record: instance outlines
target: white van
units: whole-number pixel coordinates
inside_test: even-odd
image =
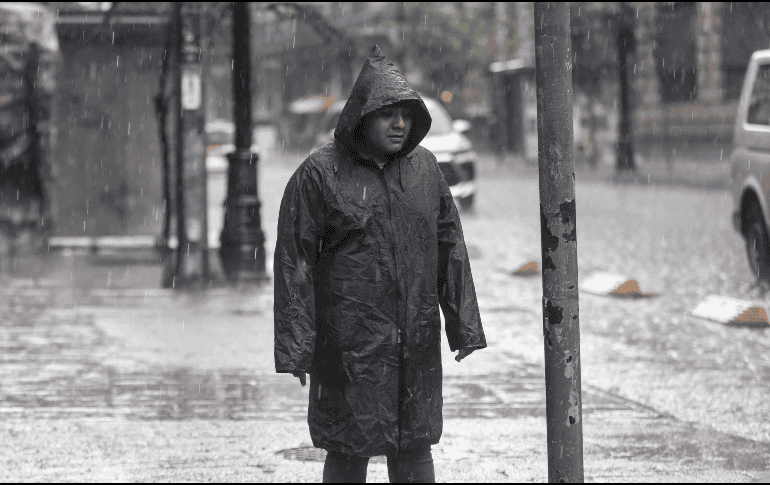
[[[732,172],[732,192],[734,199],[733,223],[736,230],[740,232],[745,239],[748,258],[751,269],[759,281],[770,283],[770,240],[768,236],[769,215],[768,200],[770,196],[770,49],[754,52],[751,58],[743,84],[734,126],[733,148],[731,156]]]

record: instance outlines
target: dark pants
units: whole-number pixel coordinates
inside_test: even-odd
[[[387,456],[387,464],[389,480],[392,483],[435,483],[434,467],[430,447],[424,449]],[[369,457],[358,457],[335,452],[328,452],[326,458],[323,473],[323,483],[365,483]]]

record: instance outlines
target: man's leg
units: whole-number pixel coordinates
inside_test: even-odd
[[[323,483],[365,483],[366,479],[369,457],[359,457],[331,451],[327,453],[323,471]]]
[[[430,447],[427,448],[393,455],[387,457],[388,476],[391,483],[435,483],[435,478],[434,467]]]

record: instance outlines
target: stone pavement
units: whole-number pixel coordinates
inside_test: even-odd
[[[204,292],[155,289],[161,269],[151,266],[96,266],[62,257],[51,261],[47,275],[39,280],[3,277],[0,281],[0,310],[4,316],[0,331],[0,465],[1,481],[320,481],[323,453],[311,447],[305,419],[307,392],[291,377],[272,372],[272,288],[215,289]],[[445,421],[442,442],[433,449],[439,482],[545,481],[547,477],[545,402],[538,314],[532,307],[498,307],[489,299],[480,300],[490,347],[457,364],[445,345]],[[751,481],[761,478],[770,454],[770,445],[728,435],[681,421],[597,387],[583,385],[585,475],[587,481]],[[387,481],[385,462],[379,457],[370,464],[368,481]]]
[[[41,280],[0,276],[0,432],[0,481],[320,481],[323,453],[311,447],[305,419],[307,392],[294,378],[273,373],[272,342],[272,287],[181,291],[159,290],[159,266],[58,255],[49,261]],[[496,191],[518,191],[519,204],[509,207],[507,231],[500,231],[483,204],[492,205],[494,184],[488,179],[478,220],[465,224],[485,329],[490,346],[457,364],[444,344],[444,435],[434,450],[437,480],[451,482],[545,481],[547,476],[545,400],[539,278],[512,281],[495,267],[514,262],[526,254],[538,254],[539,241],[528,215],[536,213],[536,167],[479,163],[482,177],[503,172],[512,179],[529,179],[513,188],[497,187]],[[612,375],[603,353],[624,359],[628,349],[606,345],[612,336],[639,323],[631,316],[642,303],[626,304],[629,318],[600,320],[598,316],[609,303],[581,295],[581,313],[585,312],[583,402],[585,475],[587,481],[753,481],[764,478],[770,458],[770,444],[716,431],[704,421],[687,422],[619,395],[616,380],[635,373]],[[278,200],[295,162],[280,167],[265,164],[261,180],[269,266]],[[715,188],[724,177],[725,163],[694,169],[682,162],[670,173],[652,165],[639,170],[657,185],[693,174],[699,186]],[[599,182],[584,188],[587,199],[613,176],[607,166],[594,172],[577,167],[577,179]],[[584,248],[592,235],[604,242],[603,225],[590,226],[590,212],[580,221]],[[368,481],[387,481],[385,462],[379,457],[371,461]],[[641,347],[627,357],[640,366],[658,354],[647,355]],[[642,400],[643,391],[632,385],[624,396]],[[610,256],[611,239],[594,252]],[[517,253],[501,257],[513,245]],[[494,242],[503,253],[490,249]]]

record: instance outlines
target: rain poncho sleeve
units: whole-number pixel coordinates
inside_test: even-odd
[[[321,199],[318,182],[311,174],[312,169],[303,164],[295,173],[287,185],[280,208],[274,265],[276,269],[274,282],[275,344],[274,352],[276,372],[309,371],[312,363],[316,336],[314,278],[314,268],[318,253]]]
[[[442,176],[440,181],[441,185],[441,194],[438,218],[438,249],[437,288],[439,303],[444,314],[446,335],[451,350],[482,348],[486,347],[470,266],[459,216],[448,185]]]

